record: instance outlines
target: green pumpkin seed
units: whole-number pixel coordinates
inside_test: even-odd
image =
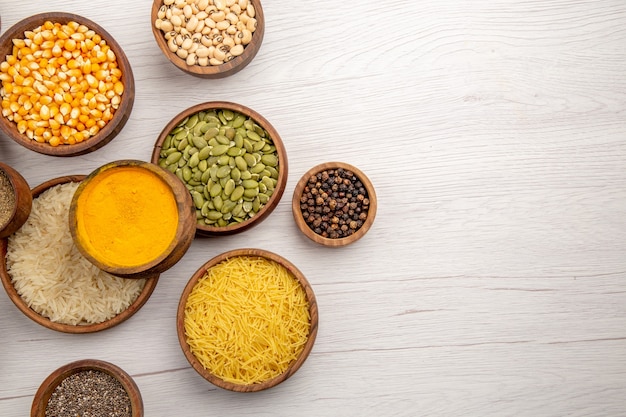
[[[192,174],[192,170],[188,166],[184,166],[182,170],[182,177],[184,182],[189,182],[187,181],[191,180]]]
[[[250,168],[250,172],[253,174],[258,174],[264,170],[265,169],[265,165],[261,162],[257,163],[257,164]]]
[[[220,130],[216,127],[209,127],[205,133],[204,134],[204,139],[208,141],[209,140],[216,137],[218,135],[219,131]]]
[[[220,134],[215,137],[215,138],[218,142],[219,143],[223,145],[230,145],[230,139],[229,139],[225,136],[222,134]]]
[[[204,204],[204,198],[202,194],[194,190],[191,193],[194,204],[197,209],[201,209],[203,204]]]
[[[226,184],[224,187],[224,191],[225,195],[230,196],[232,193],[236,185],[235,182],[235,180],[231,177],[226,183]],[[232,175],[232,170],[231,173]]]
[[[208,212],[206,217],[211,220],[216,220],[221,219],[222,215],[223,214],[219,211],[215,210],[211,210]]]
[[[251,175],[250,171],[246,170],[241,172],[241,179],[244,180],[251,179],[252,177],[252,173]]]
[[[245,189],[244,193],[244,197],[252,198],[257,196],[258,194],[259,196],[259,189],[257,188],[252,188],[248,189]]]
[[[199,164],[200,160],[197,154],[198,153],[194,154],[189,158],[189,162],[188,163],[191,168],[195,167]]]
[[[217,177],[220,178],[224,178],[228,176],[229,176],[231,169],[229,166],[222,166],[218,168],[217,173]]]
[[[235,187],[235,188],[229,197],[231,201],[237,201],[243,197],[244,193],[245,190],[243,186],[239,185]]]
[[[271,154],[266,154],[261,156],[261,162],[267,166],[271,166],[274,167],[278,165],[278,159],[275,155]]]
[[[222,192],[222,188],[220,184],[216,182],[210,187],[209,192],[209,193],[212,198],[217,196],[221,194]]]
[[[270,197],[270,196],[264,193],[259,193],[258,196],[259,199],[262,204],[266,204],[268,201]]]
[[[223,202],[223,205],[220,211],[222,214],[227,213],[232,211],[232,210],[236,205],[236,203],[231,200],[227,200]]]
[[[217,163],[219,165],[229,165],[229,163],[230,157],[227,155],[222,155],[218,158]]]
[[[207,139],[206,139],[201,136],[193,136],[192,141],[193,144],[196,148],[201,149],[202,149],[208,146],[208,142]]]
[[[177,163],[180,159],[182,157],[182,153],[180,152],[174,152],[167,157],[166,162],[167,165],[171,165]]]
[[[244,180],[243,179],[242,184],[245,189],[257,188],[258,186],[258,182],[254,180],[250,179],[246,180]]]
[[[235,157],[241,155],[243,151],[241,148],[233,147],[232,147],[228,149],[227,154],[232,157]]]
[[[240,156],[236,156],[235,158],[235,162],[237,167],[239,170],[243,171],[247,170],[248,166],[244,157]]]
[[[255,156],[251,153],[247,153],[243,155],[243,157],[247,165],[247,169],[249,167],[254,167],[257,163]]]
[[[239,168],[235,167],[231,169],[230,177],[236,182],[239,182],[241,178],[241,172]]]
[[[229,145],[223,144],[219,144],[215,146],[214,146],[211,151],[211,154],[215,156],[219,156],[225,154],[227,151],[229,147]]]

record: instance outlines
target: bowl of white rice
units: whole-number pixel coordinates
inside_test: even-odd
[[[0,279],[9,297],[22,313],[39,324],[50,329],[67,333],[90,333],[110,328],[128,319],[140,309],[150,297],[158,281],[159,274],[139,279],[131,279],[116,277],[99,269],[81,255],[75,245],[70,232],[68,216],[71,200],[84,175],[56,177],[32,189],[33,202],[30,216],[19,230],[7,238],[0,240]]]

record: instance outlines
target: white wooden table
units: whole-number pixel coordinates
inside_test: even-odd
[[[94,20],[111,33],[126,51],[135,75],[136,100],[129,122],[116,139],[95,153],[69,159],[43,156],[24,149],[0,133],[0,160],[19,170],[32,186],[59,175],[85,174],[114,159],[149,159],[156,136],[175,113],[207,100],[230,100],[256,109],[275,125],[287,147],[290,177],[281,204],[265,222],[246,233],[226,238],[197,240],[179,263],[163,275],[149,302],[127,322],[98,334],[68,335],[44,329],[19,312],[3,291],[0,296],[0,416],[27,416],[35,391],[47,375],[65,363],[84,358],[105,359],[125,369],[141,388],[146,416],[626,416],[626,3],[622,0],[456,0],[317,2],[275,0],[263,2],[267,25],[264,42],[255,60],[240,73],[221,80],[202,80],[182,73],[162,56],[150,31],[150,1],[1,0],[2,30],[30,15],[51,10],[77,13]],[[275,388],[253,395],[219,390],[192,371],[180,350],[175,331],[175,312],[182,289],[193,272],[208,259],[224,251],[244,247],[266,248],[288,258],[305,273],[317,294],[321,323],[316,344],[305,365],[289,380]],[[378,215],[371,231],[354,245],[339,249],[320,247],[299,234],[291,215],[291,194],[299,177],[314,164],[335,159],[361,168],[375,184],[379,199]]]

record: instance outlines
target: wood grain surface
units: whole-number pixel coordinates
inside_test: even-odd
[[[131,319],[111,329],[93,334],[67,335],[41,327],[19,312],[6,295],[0,294],[0,416],[26,416],[38,386],[54,369],[78,359],[93,358],[113,362],[131,375],[141,391],[146,416],[478,416],[626,416],[626,3],[622,0],[434,0],[386,2],[291,2],[280,0],[262,2],[266,26],[263,43],[255,59],[242,71],[221,80],[201,79],[181,72],[164,58],[150,30],[151,1],[4,0],[0,3],[2,32],[24,17],[52,9],[80,14],[104,27],[125,50],[135,77],[135,101],[131,117],[115,140],[93,153],[68,159],[41,155],[20,146],[0,133],[0,160],[19,170],[32,187],[53,177],[88,172],[110,161],[129,158],[149,160],[158,134],[172,117],[192,105],[211,100],[233,101],[249,107],[266,117],[281,135],[289,157],[289,176],[284,196],[272,214],[259,226],[238,235],[195,240],[181,261],[163,275],[149,301]],[[176,339],[176,308],[186,282],[201,264],[226,250],[255,246],[284,256],[303,272],[317,295],[319,327],[316,343],[307,361],[295,375],[275,388],[252,394],[233,393],[213,387],[189,366]],[[301,235],[293,220],[289,198],[299,177],[316,164],[337,160],[359,167],[375,185],[378,201],[377,219],[365,237],[344,248],[324,248]]]

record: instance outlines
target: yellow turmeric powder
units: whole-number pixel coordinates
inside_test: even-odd
[[[95,176],[86,184],[76,203],[76,233],[83,247],[98,261],[111,266],[132,267],[146,264],[157,259],[168,249],[176,234],[178,219],[177,203],[174,194],[164,181],[150,171],[137,166],[125,166],[107,169]]]

